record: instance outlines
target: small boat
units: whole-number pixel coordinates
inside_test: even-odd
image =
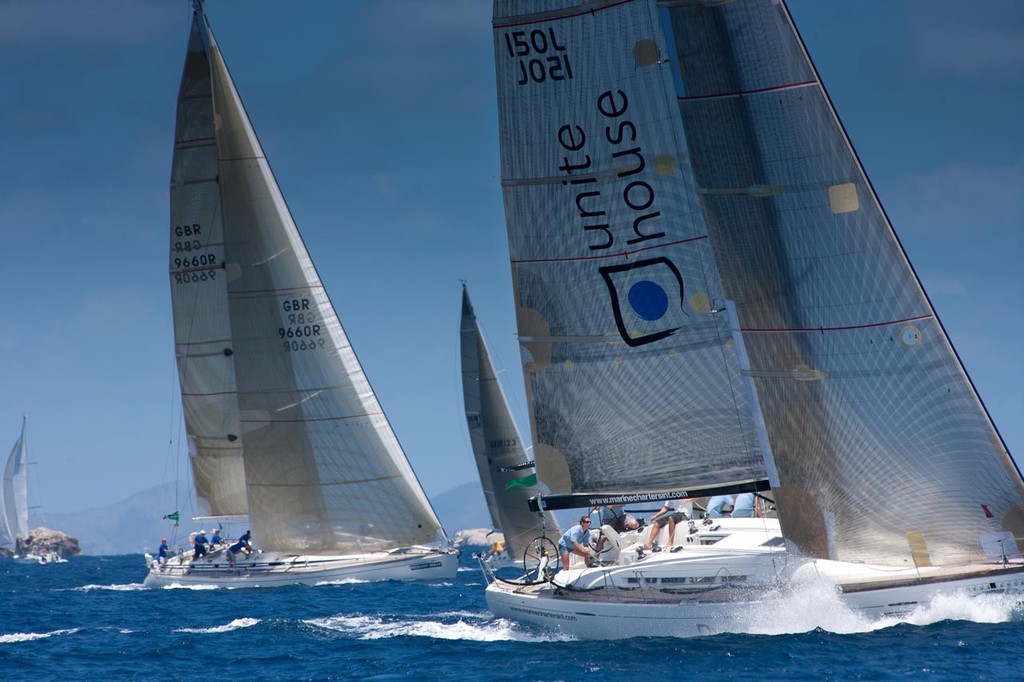
[[[203,516],[215,519],[247,519],[258,552],[233,555],[222,547],[196,559],[187,550],[164,562],[147,555],[147,586],[194,584],[262,587],[347,580],[452,580],[458,569],[458,553],[449,543],[356,357],[286,205],[198,0],[194,10],[179,94],[171,186],[170,272],[177,361],[193,481]]]
[[[636,534],[613,538],[618,554],[610,565],[571,567],[549,580],[495,581],[486,588],[487,605],[496,616],[561,630],[578,637],[690,636],[742,629],[751,606],[808,580],[821,581],[849,606],[871,616],[904,616],[940,594],[1024,594],[1024,479],[970,380],[911,265],[851,145],[783,0],[639,0],[581,4],[573,0],[495,0],[493,23],[497,72],[501,170],[519,336],[538,476],[553,491],[530,502],[538,509],[580,508],[755,493],[772,502],[778,518],[691,519],[660,540],[661,552],[643,550],[654,539]]]
[[[556,518],[548,511],[530,511],[527,500],[541,493],[533,461],[529,460],[486,345],[465,284],[463,284],[460,331],[460,345],[464,406],[473,453],[493,528],[502,532],[503,540],[478,556],[491,571],[513,566],[528,567],[536,565],[542,538],[556,544],[561,534]]]
[[[5,465],[0,493],[0,528],[2,545],[10,549],[16,558],[24,558],[23,544],[29,538],[28,517],[28,475],[26,419],[24,417],[20,434],[14,445]]]
[[[13,558],[19,562],[44,564],[51,563],[66,563],[68,560],[50,546],[42,546],[32,535],[29,529],[28,458],[27,419],[23,417],[23,422],[20,434],[6,462],[0,494],[0,545],[9,548],[13,553]]]

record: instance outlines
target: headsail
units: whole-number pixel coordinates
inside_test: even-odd
[[[14,550],[18,536],[23,540],[27,539],[29,532],[28,509],[27,464],[27,431],[26,420],[24,417],[20,435],[13,448],[6,463],[0,493],[0,512],[2,512],[2,524],[0,528],[4,535],[0,540],[0,545],[10,546]]]
[[[982,559],[981,536],[1000,527],[1024,536],[1024,487],[1016,467],[975,392],[904,253],[843,130],[783,3],[764,0],[744,0],[707,7],[666,2],[671,52],[663,55],[679,83],[679,105],[709,236],[727,296],[734,299],[778,474],[774,486],[784,533],[809,554],[845,560],[907,565],[945,565]]]
[[[539,477],[557,493],[651,492],[738,485],[766,479],[765,468],[736,353],[705,221],[697,198],[670,66],[660,57],[668,52],[655,2],[587,3],[554,0],[496,1],[494,17],[503,186],[520,338]]]
[[[557,544],[560,534],[558,523],[549,512],[533,512],[528,509],[528,498],[540,494],[535,468],[528,465],[529,460],[500,383],[496,375],[467,291],[463,286],[460,341],[464,404],[471,442],[484,494],[494,527],[502,531],[509,556],[520,560],[528,544],[538,536],[545,535]]]
[[[194,143],[209,148],[201,172],[193,175],[208,201],[180,201],[180,224],[199,225],[205,234],[218,234],[216,245],[204,242],[201,254],[214,258],[203,271],[216,274],[217,287],[207,287],[209,297],[202,302],[217,318],[216,329],[202,337],[212,344],[205,350],[233,369],[233,377],[222,371],[220,389],[228,399],[219,408],[221,433],[237,423],[244,477],[253,534],[264,548],[301,553],[363,552],[437,540],[444,534],[352,350],[288,210],[204,16],[195,13],[179,117],[195,116],[205,122]],[[179,130],[193,125],[179,120]]]

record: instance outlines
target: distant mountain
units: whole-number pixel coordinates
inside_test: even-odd
[[[109,506],[68,514],[46,513],[44,521],[47,527],[60,530],[77,538],[83,554],[90,555],[109,555],[154,552],[162,537],[168,537],[173,545],[186,544],[188,533],[199,529],[198,525],[190,519],[192,500],[176,498],[176,490],[187,496],[188,484],[172,482],[143,490]],[[458,486],[431,499],[432,505],[450,538],[460,529],[490,527],[490,519],[479,482],[470,482]],[[163,516],[175,511],[182,512],[177,541],[173,541],[174,525],[172,521],[162,520]]]
[[[473,481],[458,486],[431,499],[431,503],[449,537],[453,536],[459,530],[471,528],[491,527],[490,517],[479,481]]]

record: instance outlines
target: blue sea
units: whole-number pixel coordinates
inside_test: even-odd
[[[275,589],[149,589],[142,586],[145,569],[142,556],[76,557],[60,565],[26,565],[0,558],[0,679],[5,680],[262,680],[387,680],[428,679],[531,680],[688,679],[700,682],[715,680],[888,680],[892,679],[973,680],[1024,679],[1024,611],[1008,599],[973,600],[949,598],[911,617],[912,622],[869,623],[851,613],[801,598],[778,606],[778,617],[767,631],[762,618],[757,632],[728,634],[698,639],[638,638],[613,642],[580,641],[493,618],[485,608],[483,576],[466,550],[456,579],[448,583],[351,583]]]

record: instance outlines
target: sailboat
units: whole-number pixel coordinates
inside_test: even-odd
[[[541,493],[534,465],[529,459],[495,371],[465,284],[462,293],[460,343],[464,406],[473,453],[493,527],[503,533],[502,548],[494,547],[481,556],[491,570],[516,565],[526,568],[540,561],[539,550],[545,546],[539,539],[546,538],[551,546],[558,542],[561,532],[553,515],[547,511],[530,511],[527,500]]]
[[[66,559],[50,547],[40,547],[38,542],[33,544],[29,526],[28,461],[27,419],[23,417],[23,422],[20,434],[6,462],[0,494],[0,545],[11,549],[15,560],[30,563],[67,563]]]
[[[228,71],[202,8],[196,1],[179,95],[171,185],[170,274],[177,360],[193,481],[204,516],[235,521],[247,518],[257,552],[233,554],[221,547],[196,560],[188,550],[163,563],[150,557],[146,585],[203,584],[234,586],[273,586],[343,580],[433,580],[454,578],[459,562],[356,357],[294,223]]]
[[[691,636],[744,628],[750,607],[778,590],[820,580],[849,606],[871,616],[903,616],[940,594],[1024,593],[1024,481],[940,323],[863,169],[782,0],[647,0],[583,3],[567,0],[495,0],[494,21],[502,179],[519,334],[538,476],[553,492],[532,502],[547,509],[756,493],[774,501],[778,519],[692,519],[660,544],[677,552],[643,552],[651,537],[625,537],[615,565],[565,570],[543,584],[492,582],[485,591],[490,610],[497,616],[559,629],[580,637]]]
[[[0,489],[0,512],[2,516],[0,527],[2,545],[12,550],[16,557],[22,555],[22,543],[29,537],[28,518],[28,473],[26,419],[24,417],[20,434],[7,460],[4,470],[2,485]]]

